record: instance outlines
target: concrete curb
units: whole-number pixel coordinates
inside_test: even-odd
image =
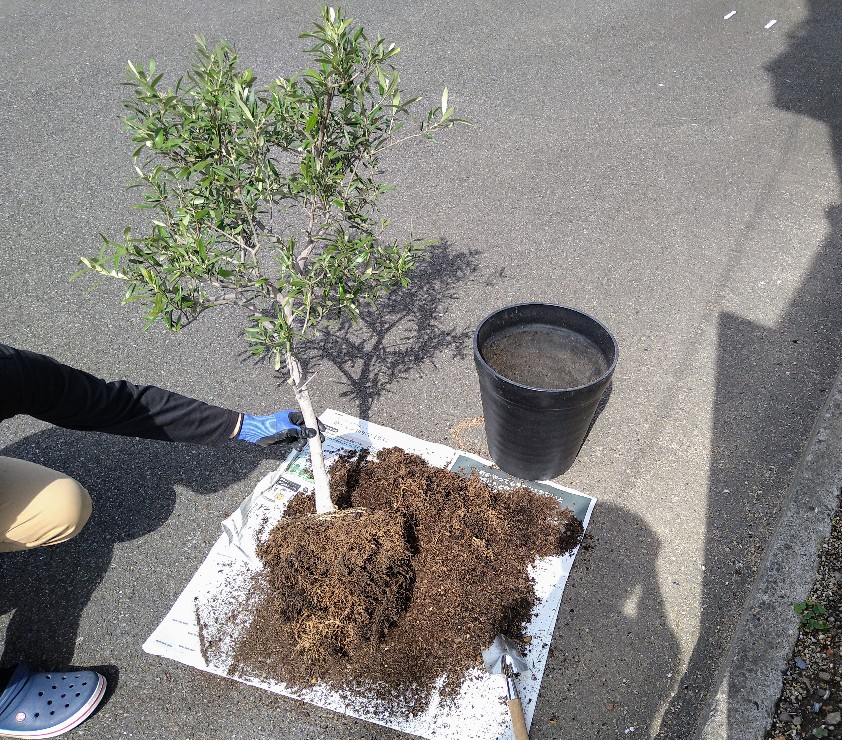
[[[805,599],[811,590],[818,567],[820,546],[830,533],[832,517],[837,508],[842,477],[842,372],[840,372],[817,419],[809,442],[785,501],[780,520],[761,564],[729,651],[721,665],[715,691],[698,721],[696,737],[705,740],[744,740],[761,739],[771,723],[772,715],[782,687],[782,677],[798,633],[798,620],[792,608],[793,603]]]

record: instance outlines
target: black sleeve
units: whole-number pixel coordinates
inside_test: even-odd
[[[85,372],[60,363],[49,357],[0,344],[0,420],[20,414],[25,414],[67,429],[102,432],[126,436],[209,445],[221,444],[230,438],[238,419],[238,412],[215,406],[153,386],[137,386],[123,380],[108,382]]]

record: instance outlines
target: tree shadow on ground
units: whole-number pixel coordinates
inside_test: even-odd
[[[700,632],[686,671],[667,710],[659,736],[681,738],[694,736],[694,729],[686,727],[687,717],[697,717],[715,683],[718,664],[728,653],[729,643],[756,574],[756,567],[778,523],[781,509],[818,413],[838,372],[842,341],[837,325],[842,311],[842,206],[828,208],[829,232],[792,301],[776,326],[766,327],[729,313],[720,315],[718,335],[719,342],[714,409]],[[809,18],[791,35],[789,47],[766,68],[772,77],[775,106],[822,121],[829,126],[835,166],[842,176],[842,8],[833,0],[811,0]],[[736,731],[729,721],[729,738]]]
[[[437,370],[437,359],[443,355],[462,360],[470,350],[472,327],[455,327],[451,305],[458,300],[458,288],[469,280],[476,280],[480,267],[479,252],[475,250],[456,250],[443,239],[410,275],[411,286],[392,293],[372,307],[365,307],[356,323],[346,318],[317,338],[302,347],[302,359],[310,369],[316,369],[323,361],[332,364],[342,375],[345,388],[340,397],[351,399],[356,403],[358,416],[368,420],[373,406],[395,381]]]
[[[81,616],[109,568],[116,544],[140,538],[158,529],[172,514],[176,501],[176,487],[182,486],[200,495],[216,493],[247,478],[266,457],[280,457],[286,449],[268,451],[236,442],[213,448],[150,441],[52,428],[32,435],[0,449],[0,455],[29,460],[72,476],[85,486],[93,499],[93,514],[80,535],[62,544],[21,552],[3,553],[0,559],[0,614],[13,613],[7,627],[0,668],[22,661],[41,669],[58,670],[70,665],[73,659]],[[190,543],[172,543],[175,549]],[[107,678],[115,680],[114,670]]]

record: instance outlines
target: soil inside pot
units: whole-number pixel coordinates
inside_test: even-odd
[[[374,461],[364,454],[334,462],[330,471],[332,498],[341,509],[361,507],[369,512],[359,520],[372,525],[367,533],[356,533],[351,518],[326,539],[324,529],[315,535],[312,496],[297,494],[288,505],[285,518],[271,532],[259,552],[266,568],[254,581],[249,598],[240,600],[249,613],[232,618],[231,605],[218,605],[215,614],[201,616],[200,629],[207,659],[232,658],[214,655],[221,631],[246,617],[248,625],[236,643],[230,673],[306,685],[320,680],[342,690],[365,684],[366,690],[408,712],[427,702],[438,678],[448,676],[442,692],[446,696],[456,693],[467,670],[481,663],[481,653],[499,632],[518,640],[536,602],[528,568],[537,557],[567,553],[581,541],[583,525],[553,497],[525,487],[494,490],[475,476],[468,478],[428,465],[421,457],[392,448],[380,451]]]
[[[576,332],[561,327],[538,324],[528,324],[503,331],[490,337],[481,348],[481,353],[486,362],[500,375],[517,383],[536,388],[558,389],[575,388],[587,385],[596,380],[608,370],[609,364],[603,352],[588,338]]]

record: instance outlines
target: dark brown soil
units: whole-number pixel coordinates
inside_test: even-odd
[[[265,567],[255,585],[263,595],[235,654],[235,662],[246,664],[265,663],[261,670],[273,675],[282,666],[273,664],[273,657],[278,655],[276,644],[286,644],[293,648],[296,668],[287,666],[284,673],[302,678],[318,676],[344,657],[361,653],[380,641],[404,610],[411,594],[413,571],[404,518],[391,512],[353,509],[330,515],[285,518],[274,527],[267,541],[258,547],[258,554]]]
[[[499,632],[518,640],[536,602],[527,568],[537,557],[567,553],[581,541],[582,524],[554,498],[525,487],[495,491],[476,477],[466,478],[432,466],[419,457],[395,447],[379,452],[376,462],[360,456],[335,462],[330,470],[332,497],[339,508],[367,510],[324,517],[313,516],[312,498],[299,494],[290,502],[285,519],[274,528],[259,553],[266,567],[253,586],[258,592],[252,617],[235,649],[232,672],[304,685],[319,680],[341,688],[363,683],[383,698],[411,704],[427,700],[437,678],[449,676],[443,693],[456,692],[467,669],[481,662],[481,653]],[[205,634],[216,628],[206,620],[202,627]]]

